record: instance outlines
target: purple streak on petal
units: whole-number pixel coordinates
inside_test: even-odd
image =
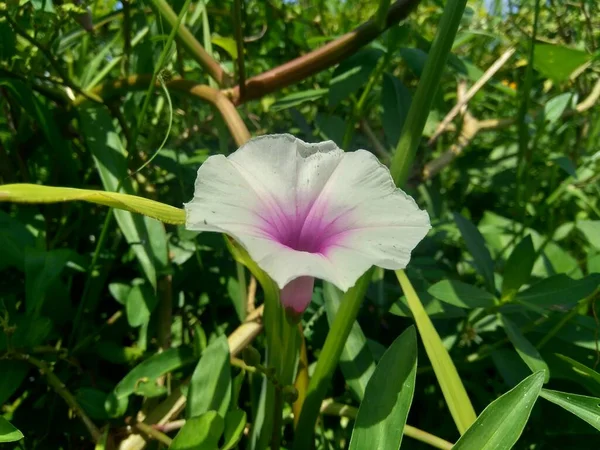
[[[291,281],[281,290],[280,299],[287,312],[293,316],[297,316],[303,313],[310,303],[311,301],[314,285],[314,277],[302,276]]]
[[[347,229],[349,221],[349,215],[352,211],[343,212],[336,215],[330,212],[326,201],[321,200],[309,205],[302,210],[297,210],[293,214],[285,215],[268,207],[258,215],[262,220],[261,230],[271,239],[289,248],[310,253],[325,253],[328,247],[334,245],[340,240]]]

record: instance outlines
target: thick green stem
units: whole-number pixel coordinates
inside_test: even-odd
[[[441,19],[438,32],[433,42],[420,80],[403,127],[390,170],[397,186],[403,186],[408,178],[431,106],[443,72],[466,4],[466,0],[448,0]]]
[[[370,269],[357,282],[344,296],[326,339],[318,360],[312,377],[310,381],[305,399],[296,430],[293,450],[302,450],[311,448],[313,440],[314,428],[322,402],[325,397],[345,343],[355,321],[374,270]]]

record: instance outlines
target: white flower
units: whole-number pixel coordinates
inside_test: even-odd
[[[310,302],[315,277],[326,280],[346,292],[368,268],[374,265],[393,270],[405,268],[410,259],[411,252],[430,230],[429,214],[420,210],[413,199],[395,186],[388,169],[366,150],[344,153],[332,141],[310,144],[287,134],[264,136],[252,139],[228,157],[221,155],[212,156],[199,168],[192,201],[186,204],[186,228],[191,230],[222,232],[236,239],[248,252],[252,258],[281,288],[281,301],[286,309],[295,314],[301,314]]]

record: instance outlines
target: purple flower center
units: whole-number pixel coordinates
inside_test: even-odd
[[[326,253],[327,249],[340,241],[347,228],[344,219],[346,213],[333,218],[325,218],[326,207],[325,202],[314,202],[307,207],[298,208],[295,215],[285,214],[282,208],[277,206],[269,208],[260,216],[263,222],[262,231],[271,239],[291,249],[311,253]]]

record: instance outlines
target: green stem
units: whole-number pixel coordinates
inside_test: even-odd
[[[391,166],[391,172],[397,186],[403,186],[408,179],[410,171],[433,100],[438,87],[466,4],[466,0],[448,0],[441,19],[438,32],[432,44],[423,72],[406,118]]]
[[[322,402],[325,396],[346,341],[358,314],[363,299],[373,273],[373,268],[365,273],[349,291],[344,295],[327,336],[308,387],[304,403],[296,429],[295,438],[292,450],[302,450],[311,448],[313,440],[314,428]]]
[[[274,393],[275,397],[273,412],[273,424],[271,444],[271,450],[279,450],[281,442],[281,432],[282,420],[283,404],[282,393],[280,388],[276,388]]]
[[[167,21],[173,28],[177,35],[178,39],[184,47],[197,62],[207,71],[208,75],[214,79],[220,86],[226,85],[229,81],[229,75],[225,73],[217,61],[212,58],[209,54],[196,39],[192,33],[182,24],[180,19],[183,12],[187,11],[188,1],[182,9],[178,17],[165,0],[152,0],[153,4],[158,11]]]

